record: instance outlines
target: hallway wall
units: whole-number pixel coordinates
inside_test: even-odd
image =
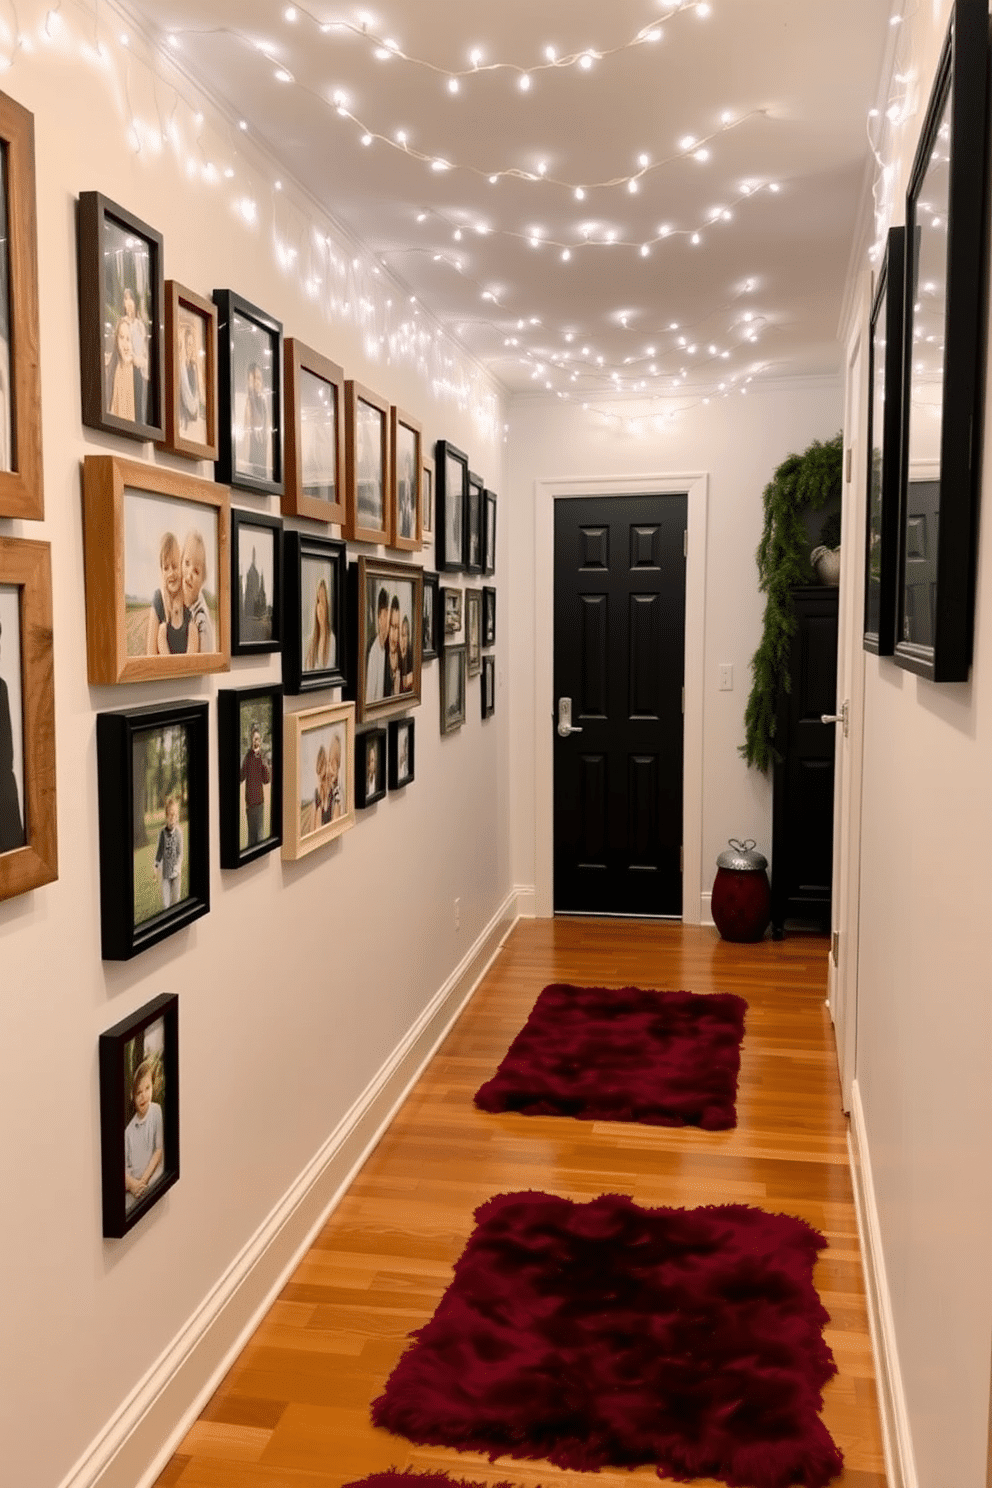
[[[555,398],[513,398],[509,412],[508,485],[512,528],[509,561],[513,593],[542,596],[554,576],[534,573],[535,480],[565,477],[599,479],[705,473],[708,477],[708,523],[705,535],[705,578],[701,864],[701,882],[684,884],[684,911],[690,921],[707,917],[716,857],[731,837],[753,837],[771,858],[771,779],[746,767],[738,752],[750,682],[750,660],[760,636],[764,599],[758,590],[754,556],[762,527],[762,491],[781,461],[816,438],[831,439],[843,421],[839,378],[751,385],[747,393],[696,404],[670,422],[647,420],[657,405],[632,402],[606,406],[628,418],[645,420],[638,434]],[[554,700],[535,699],[535,650],[551,642],[536,633],[534,603],[519,603],[510,617],[510,648],[512,728],[513,882],[533,884],[536,870],[535,821],[542,821],[535,785],[535,731],[542,716],[549,719]],[[718,691],[718,667],[728,661],[733,667],[734,691]]]
[[[986,403],[974,662],[967,684],[934,684],[900,669],[893,660],[864,654],[864,749],[856,1081],[878,1214],[896,1350],[897,1387],[901,1384],[909,1427],[905,1443],[919,1488],[985,1488],[988,1463],[992,1294],[988,1236],[992,1215],[992,1015],[989,969],[989,846],[992,836],[989,764],[992,757],[992,524],[988,508],[992,462],[992,412]],[[893,168],[894,225],[905,221],[905,189],[952,7],[945,1],[910,11],[902,25],[891,97],[906,95],[905,78],[913,80],[906,124],[895,128],[883,164]]]
[[[45,29],[46,6],[27,5],[18,16],[25,40],[0,86],[36,116],[46,520],[41,524],[0,519],[0,536],[45,539],[52,546],[60,872],[58,883],[0,904],[0,1157],[4,1197],[0,1417],[4,1481],[19,1488],[53,1488],[184,1326],[389,1058],[503,902],[509,887],[507,697],[499,688],[495,719],[481,724],[478,680],[469,683],[466,726],[451,738],[439,738],[438,663],[425,663],[416,726],[416,781],[369,812],[339,841],[292,865],[272,854],[237,872],[221,872],[217,836],[216,690],[279,680],[280,658],[235,658],[230,674],[157,684],[91,688],[86,679],[80,460],[93,450],[170,463],[147,446],[81,428],[73,204],[79,191],[99,189],[165,234],[165,273],[202,294],[228,286],[283,320],[286,328],[423,422],[426,450],[441,436],[457,442],[493,489],[504,491],[501,397],[485,376],[404,306],[368,254],[340,236],[268,161],[181,76],[151,76],[132,47],[124,54],[105,15],[100,52],[90,13],[67,8]],[[208,916],[127,964],[101,962],[95,724],[97,711],[187,697],[210,701],[211,912]],[[180,994],[181,1180],[124,1240],[101,1239],[97,1041],[100,1033],[163,991]],[[327,232],[340,267],[338,292],[303,282],[328,256],[315,231]],[[234,505],[277,513],[278,501],[234,493]],[[500,525],[499,584],[505,583],[507,526]],[[335,696],[324,692],[287,701],[292,709]],[[176,141],[154,132],[176,122]],[[430,548],[413,561],[434,565]]]

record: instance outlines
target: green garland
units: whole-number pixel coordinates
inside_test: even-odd
[[[809,542],[801,514],[806,507],[817,511],[840,494],[842,479],[842,433],[827,442],[815,440],[802,455],[790,455],[778,468],[763,493],[764,527],[756,555],[760,588],[767,596],[761,641],[751,661],[752,686],[745,714],[745,742],[739,750],[748,765],[766,771],[778,755],[774,743],[779,694],[790,687],[788,668],[791,640],[796,628],[792,589],[814,582],[809,555]]]

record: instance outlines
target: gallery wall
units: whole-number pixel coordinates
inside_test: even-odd
[[[863,654],[864,773],[858,810],[861,834],[855,1126],[861,1129],[865,1172],[877,1212],[893,1377],[906,1488],[946,1484],[984,1488],[988,1465],[992,1291],[987,1242],[992,1212],[992,1005],[989,994],[988,863],[992,824],[989,762],[992,757],[992,608],[987,587],[992,566],[989,472],[992,468],[992,410],[986,400],[973,662],[967,683],[935,684],[899,668],[892,659]],[[904,223],[906,186],[952,6],[945,2],[910,10],[901,28],[888,97],[895,109],[878,170],[886,169],[890,195],[878,183],[873,203],[883,209],[880,231]]]
[[[498,390],[407,303],[367,254],[346,239],[274,168],[237,127],[183,79],[123,48],[106,12],[30,6],[19,14],[22,40],[0,86],[35,115],[45,494],[44,522],[0,520],[0,537],[44,539],[52,555],[59,855],[59,881],[0,904],[0,1141],[5,1221],[0,1249],[5,1277],[0,1415],[5,1480],[25,1488],[49,1488],[63,1480],[211,1293],[377,1075],[505,903],[510,886],[505,641],[498,627],[496,714],[481,722],[478,679],[469,680],[467,722],[457,734],[439,737],[438,662],[424,663],[414,783],[360,816],[354,831],[302,861],[284,864],[276,852],[236,872],[221,871],[217,849],[217,689],[279,681],[279,657],[235,658],[229,674],[112,688],[87,684],[80,461],[92,451],[165,462],[211,478],[213,471],[81,426],[74,209],[79,191],[98,190],[163,232],[166,275],[208,297],[214,288],[232,288],[423,424],[425,451],[440,437],[452,440],[503,499],[503,421]],[[101,961],[95,718],[99,711],[188,697],[210,703],[211,907],[207,916],[126,964]],[[179,994],[182,1176],[124,1240],[101,1239],[97,1046],[100,1033],[160,993]],[[234,493],[233,505],[277,514],[278,499]],[[497,585],[506,570],[502,504]],[[286,700],[293,709],[335,693]],[[431,547],[411,560],[435,567]]]
[[[536,656],[550,644],[542,617],[552,573],[534,573],[535,482],[556,479],[605,482],[640,477],[707,476],[708,510],[703,568],[704,608],[702,647],[702,792],[695,811],[700,824],[699,882],[684,881],[683,914],[691,921],[709,919],[709,894],[716,871],[716,857],[730,837],[751,838],[771,858],[771,779],[746,767],[737,750],[744,737],[743,717],[750,686],[750,659],[759,640],[763,607],[754,558],[762,527],[762,491],[780,462],[815,438],[828,439],[838,432],[842,419],[841,384],[836,378],[773,384],[752,383],[746,394],[697,402],[670,420],[655,416],[658,405],[633,401],[603,405],[603,415],[554,399],[514,398],[510,404],[507,483],[511,536],[509,571],[513,593],[533,599],[516,605],[510,619],[509,665],[512,676],[513,881],[533,886],[539,858],[534,833],[549,830],[549,815],[537,794],[536,750],[546,743],[540,720],[550,720],[554,699],[535,697]],[[718,668],[725,662],[733,667],[733,691],[718,691]]]

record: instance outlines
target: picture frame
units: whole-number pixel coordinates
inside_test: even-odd
[[[44,516],[44,498],[41,407],[39,291],[34,126],[33,115],[8,95],[0,93],[0,184],[0,516],[40,521]]]
[[[421,474],[421,487],[423,518],[423,534],[425,538],[433,533],[434,529],[435,481],[435,461],[427,455],[422,455]]]
[[[443,736],[459,730],[466,719],[466,694],[467,686],[466,663],[466,647],[465,642],[446,646],[441,658],[440,687],[440,731]]]
[[[898,533],[902,371],[902,324],[904,312],[905,228],[895,227],[889,229],[885,253],[878,277],[869,320],[868,358],[867,481],[863,648],[871,653],[888,656],[893,652],[895,629],[895,589]]]
[[[284,773],[283,752],[283,687],[263,685],[237,689],[220,689],[217,698],[218,728],[218,784],[220,812],[220,862],[223,869],[238,869],[282,846],[283,821],[282,794]]]
[[[385,718],[421,703],[422,643],[422,570],[408,564],[361,555],[348,571],[353,575],[351,612],[355,620],[354,664],[347,684],[355,698],[357,721],[363,723]]]
[[[0,536],[0,900],[10,899],[58,879],[55,726],[51,554],[49,543]]]
[[[281,520],[269,514],[231,507],[231,655],[251,655],[278,652],[282,645],[282,558],[283,526]]]
[[[208,702],[185,701],[97,714],[97,748],[102,959],[127,961],[210,912],[208,763],[207,758]]]
[[[359,808],[368,808],[385,798],[387,791],[387,730],[383,726],[365,730],[359,734],[356,747],[356,803]]]
[[[392,404],[390,410],[390,475],[389,522],[392,547],[402,551],[418,551],[423,545],[422,453],[422,424]]]
[[[482,661],[482,594],[479,588],[467,588],[465,592],[465,630],[467,675],[471,678],[480,674]]]
[[[488,575],[495,573],[496,565],[496,532],[497,498],[495,493],[487,489],[483,493],[483,572]]]
[[[164,311],[163,234],[99,192],[87,191],[77,198],[77,255],[82,422],[88,427],[142,441],[161,441],[165,434],[163,407],[164,367],[163,321]]]
[[[228,670],[230,660],[230,500],[227,488],[174,469],[107,455],[87,455],[83,462],[84,544],[88,678],[94,685],[153,680]],[[188,578],[182,562],[188,546],[190,558]],[[157,641],[152,620],[153,611],[158,624]]]
[[[345,490],[346,510],[343,531],[346,538],[374,544],[388,544],[391,540],[389,502],[390,480],[390,404],[369,388],[353,380],[345,380]]]
[[[344,372],[340,366],[294,337],[285,342],[286,426],[286,467],[282,506],[284,515],[303,517],[326,523],[343,523],[346,517],[344,439]]]
[[[490,718],[495,712],[495,657],[490,654],[482,657],[481,684],[481,716],[483,720]]]
[[[894,658],[898,665],[934,682],[965,681],[970,673],[973,641],[977,526],[984,408],[985,301],[987,274],[988,9],[985,0],[956,0],[913,162],[906,197],[906,257],[903,336],[903,397]],[[919,484],[913,491],[913,468],[936,461],[936,489],[923,506],[911,498],[923,495]]]
[[[468,456],[448,441],[440,440],[435,443],[435,538],[436,560],[439,570],[447,572],[459,572],[465,568],[465,515],[468,490]]]
[[[284,489],[283,375],[283,323],[230,289],[214,289],[212,298],[218,312],[218,453],[215,470],[218,482],[262,494],[282,497]]]
[[[464,528],[465,553],[464,570],[470,573],[481,573],[483,569],[483,543],[484,539],[483,524],[483,497],[484,487],[481,477],[470,471],[468,475]]]
[[[440,608],[439,575],[432,571],[423,571],[422,610],[422,662],[438,657],[440,646],[439,628],[440,624]]]
[[[340,702],[285,714],[284,803],[282,858],[288,861],[299,860],[355,826],[355,705],[351,702]]]
[[[482,647],[491,647],[495,645],[496,639],[496,596],[497,592],[495,586],[482,586]]]
[[[286,631],[283,648],[283,680],[287,694],[294,695],[318,689],[343,685],[345,681],[346,635],[345,607],[346,547],[343,541],[290,531],[284,535],[284,608]]]
[[[440,613],[437,621],[440,627],[439,637],[442,641],[441,650],[455,641],[463,634],[464,591],[461,587],[451,586],[440,586]]]
[[[164,992],[99,1036],[102,1215],[103,1238],[122,1238],[150,1212],[180,1177],[178,996]]]
[[[165,393],[164,402],[165,436],[157,447],[192,458],[214,461],[218,458],[217,331],[217,309],[211,301],[173,280],[166,280],[164,288],[165,324]]]
[[[411,717],[402,717],[388,721],[388,785],[390,791],[403,789],[415,779],[415,720]]]

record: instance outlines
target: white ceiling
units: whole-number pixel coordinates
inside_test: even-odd
[[[369,8],[312,0],[310,9],[272,0],[130,0],[130,10],[354,236],[361,240],[451,333],[509,389],[599,396],[613,389],[671,394],[675,387],[717,388],[752,375],[811,375],[838,370],[837,325],[868,163],[867,114],[874,105],[889,31],[889,0],[675,0],[550,0],[506,0],[484,7],[451,0],[370,0]],[[546,47],[559,57],[585,53],[590,64],[548,65]]]

